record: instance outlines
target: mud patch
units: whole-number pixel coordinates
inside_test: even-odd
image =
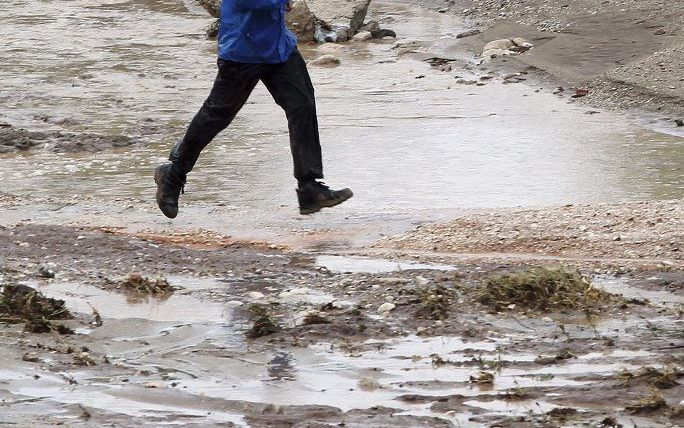
[[[61,153],[88,152],[97,152],[140,144],[140,141],[122,135],[114,136],[84,133],[83,134],[65,133],[58,131],[45,132],[31,131],[24,129],[16,129],[9,127],[0,128],[0,153],[18,152],[41,149]]]

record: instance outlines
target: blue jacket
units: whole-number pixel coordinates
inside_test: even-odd
[[[225,60],[246,63],[281,63],[287,61],[296,47],[296,38],[287,28],[285,22],[285,10],[288,0],[223,0],[221,7],[220,24],[218,39],[218,56]]]

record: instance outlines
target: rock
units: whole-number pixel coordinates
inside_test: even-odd
[[[378,39],[395,38],[397,37],[396,33],[392,30],[386,29],[381,29],[375,32],[371,32],[373,38]]]
[[[41,264],[38,269],[38,273],[41,277],[45,278],[50,279],[55,277],[55,272],[53,268],[52,264]]]
[[[590,93],[589,89],[583,88],[577,88],[574,95],[572,95],[572,98],[578,98],[586,96]]]
[[[352,39],[355,41],[366,41],[370,40],[374,37],[373,36],[370,31],[362,31],[354,35]]]
[[[309,62],[309,66],[326,67],[330,68],[339,66],[341,62],[340,59],[333,55],[325,54]]]
[[[259,300],[264,298],[265,296],[263,293],[255,291],[254,291],[247,293],[247,295],[248,299],[253,300]]]
[[[370,2],[370,0],[305,0],[318,25],[324,29],[335,31],[340,28],[347,28],[352,35],[358,32],[363,25]]]
[[[220,10],[221,0],[196,0],[198,4],[204,8],[212,17],[218,18],[220,14]]]
[[[675,125],[679,127],[684,126],[684,120],[680,119],[676,119],[678,120],[675,120]]]
[[[216,39],[218,35],[220,23],[220,19],[216,19],[206,28],[205,33],[206,37],[209,39]]]
[[[456,35],[456,38],[461,39],[459,38],[464,38],[479,34],[482,32],[478,29],[472,29],[464,32],[462,32]]]
[[[361,32],[366,31],[372,33],[380,31],[381,28],[379,23],[377,21],[371,20],[362,26],[359,30]]]
[[[489,49],[484,51],[483,52],[481,56],[481,57],[487,59],[492,59],[508,55],[513,55],[514,53],[513,51],[506,49]]]
[[[392,303],[388,302],[387,302],[385,303],[384,303],[378,307],[378,312],[382,314],[384,314],[388,313],[396,308],[396,305]]]
[[[509,39],[500,39],[488,42],[484,47],[481,57],[487,59],[491,59],[507,55],[511,55],[527,51],[528,50],[533,47],[533,44],[522,38],[513,38]]]
[[[146,388],[158,388],[156,389],[166,388],[166,386],[165,382],[161,381],[150,381],[146,382],[142,385]]]
[[[499,50],[507,50],[513,48],[515,45],[511,39],[500,39],[498,40],[490,41],[483,47],[483,52],[494,49]]]
[[[286,14],[286,22],[289,28],[297,35],[300,42],[310,42],[314,40],[315,24],[315,17],[309,8],[305,0],[295,0],[292,4],[292,10]]]

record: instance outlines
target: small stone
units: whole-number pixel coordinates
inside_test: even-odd
[[[430,281],[426,278],[422,276],[417,276],[416,279],[416,283],[419,285],[424,286],[428,284],[429,284]]]
[[[255,291],[253,291],[248,293],[247,292],[247,297],[252,300],[259,300],[264,298],[265,296],[263,293]]]
[[[309,66],[324,67],[331,68],[339,66],[341,64],[341,60],[333,55],[327,54],[319,57],[309,62]]]
[[[373,37],[371,32],[369,31],[361,31],[353,36],[351,40],[358,41],[367,41],[372,39]]]
[[[22,357],[22,361],[36,363],[40,361],[40,360],[37,354],[32,352],[30,353],[25,353]]]
[[[149,381],[147,382],[146,382],[142,385],[146,388],[165,388],[166,386],[166,384],[164,382],[160,381]]]
[[[478,29],[473,29],[463,32],[460,33],[456,35],[456,38],[461,39],[459,38],[464,38],[479,34],[481,31]]]
[[[396,308],[395,304],[388,302],[384,303],[378,307],[378,311],[379,313],[384,314],[388,313]]]

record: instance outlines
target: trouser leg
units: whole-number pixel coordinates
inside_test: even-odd
[[[301,183],[323,177],[322,160],[313,84],[312,83],[304,59],[296,49],[286,63],[270,65],[260,78],[278,105],[283,108],[287,116],[291,149],[294,163],[294,176]]]
[[[191,122],[183,139],[175,145],[170,154],[170,159],[173,164],[172,168],[175,174],[184,181],[186,176],[193,168],[201,152],[211,141],[215,136],[229,125],[243,106],[259,80],[260,75],[264,69],[264,65],[239,63],[218,59],[218,72],[211,93]]]

